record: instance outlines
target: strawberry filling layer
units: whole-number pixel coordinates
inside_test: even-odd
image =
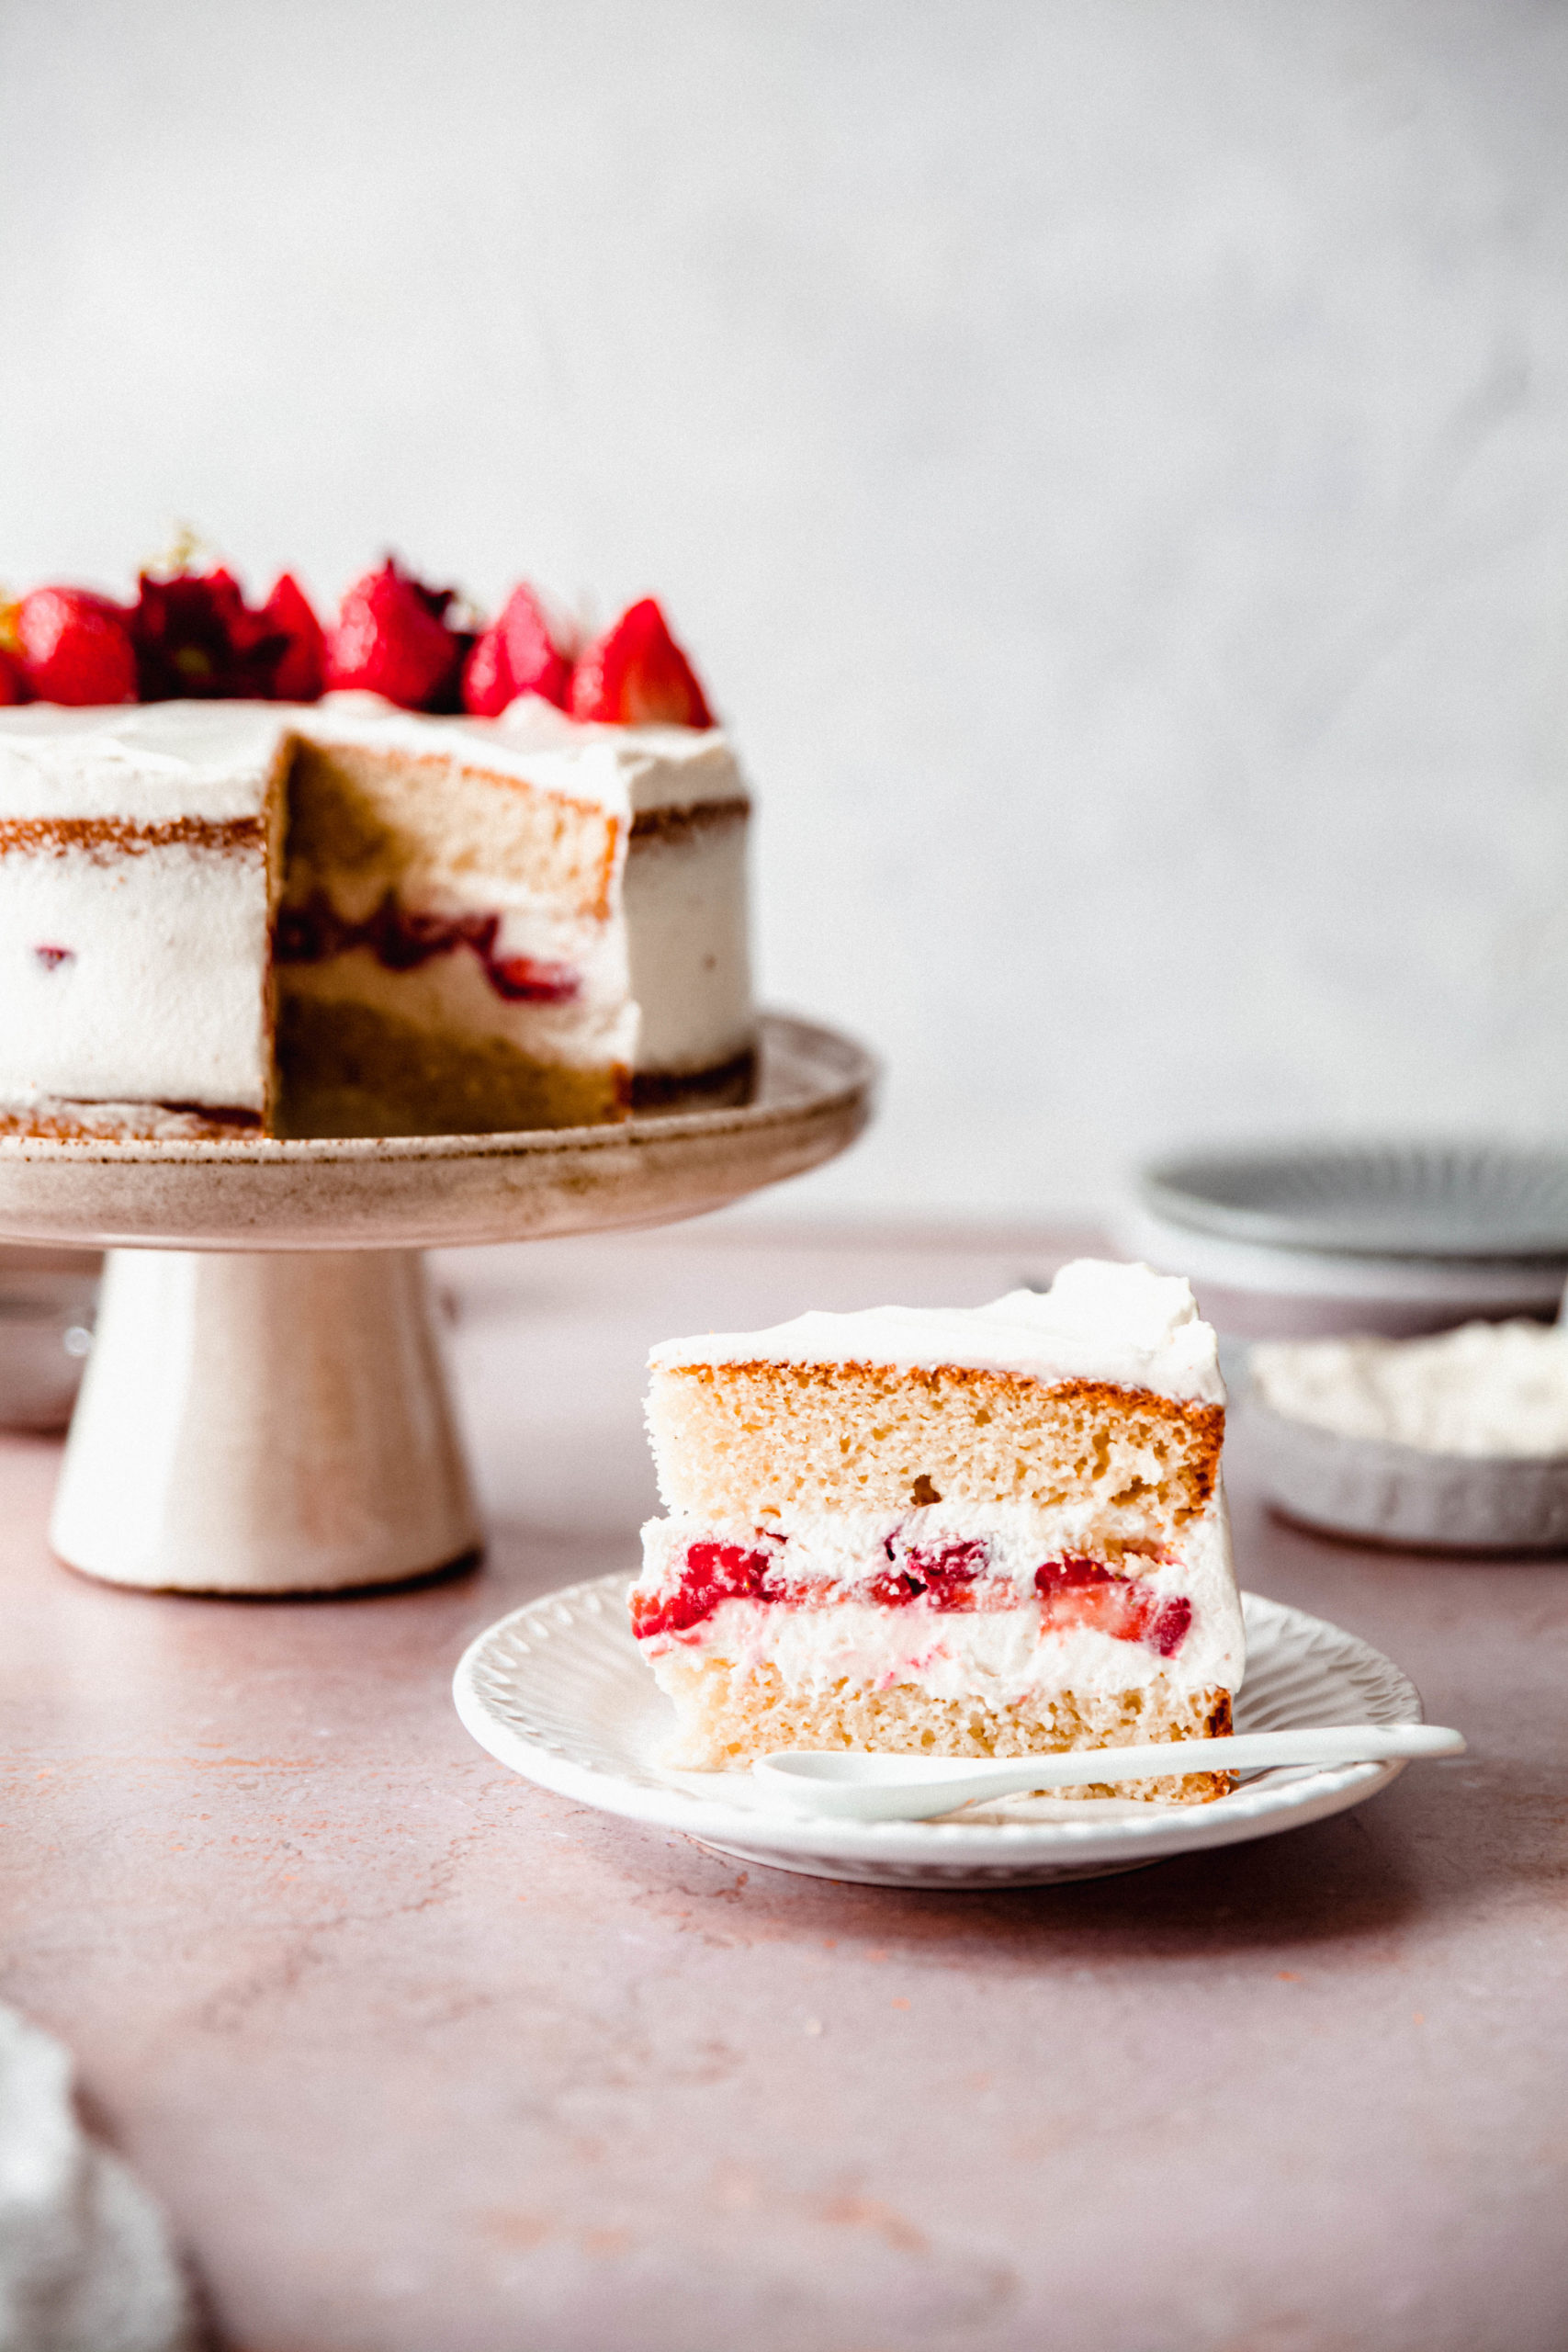
[[[855,1585],[784,1578],[779,1566],[788,1538],[762,1533],[753,1545],[704,1540],[688,1546],[681,1577],[673,1588],[656,1593],[631,1593],[633,1629],[639,1639],[689,1633],[728,1599],[813,1609],[856,1601],[894,1609],[920,1605],[938,1612],[1010,1609],[1020,1605],[1016,1586],[989,1573],[987,1546],[978,1539],[926,1550],[888,1546],[889,1567]],[[1045,1562],[1034,1570],[1033,1586],[1044,1629],[1084,1628],[1145,1645],[1168,1659],[1178,1654],[1191,1624],[1192,1604],[1186,1597],[1153,1593],[1145,1583],[1085,1557],[1068,1556]]]
[[[412,971],[435,957],[465,948],[476,955],[494,992],[506,1001],[560,1004],[573,1001],[580,990],[580,977],[569,967],[523,956],[502,957],[495,953],[501,918],[494,914],[447,919],[408,912],[389,891],[368,919],[355,923],[338,913],[324,892],[317,890],[307,901],[279,909],[275,929],[274,956],[278,964],[313,965],[360,948],[367,949],[384,968],[396,972]]]

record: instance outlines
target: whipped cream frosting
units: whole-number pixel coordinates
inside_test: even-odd
[[[37,704],[0,709],[0,817],[101,817],[147,820],[197,816],[218,820],[258,813],[267,773],[284,735],[466,761],[623,816],[747,798],[740,772],[724,732],[664,726],[628,728],[576,722],[534,695],[520,696],[499,719],[442,718],[407,712],[372,694],[339,693],[312,705],[194,700],[85,708]]]
[[[235,702],[172,702],[85,708],[36,704],[0,710],[0,820],[116,820],[142,823],[197,819],[217,823],[261,817],[265,809],[271,775],[284,740],[292,730],[292,713],[281,705]]]
[[[1430,1452],[1473,1457],[1543,1458],[1568,1455],[1568,1330],[1519,1319],[1498,1324],[1474,1322],[1434,1337],[1402,1341],[1374,1338],[1259,1344],[1249,1352],[1248,1372],[1266,1403],[1276,1412],[1349,1438],[1394,1443]]]
[[[313,740],[395,751],[412,757],[437,754],[465,761],[626,818],[666,808],[696,807],[748,797],[740,771],[724,731],[668,726],[632,728],[575,721],[536,695],[520,695],[497,720],[432,717],[406,712],[368,693],[336,693],[316,705],[290,707],[292,729]]]
[[[674,1340],[655,1347],[649,1361],[656,1368],[749,1362],[851,1363],[923,1369],[952,1365],[1014,1374],[1051,1385],[1077,1378],[1153,1392],[1175,1400],[1224,1403],[1214,1330],[1199,1317],[1190,1286],[1183,1278],[1156,1274],[1145,1265],[1082,1259],[1063,1267],[1046,1294],[1017,1290],[982,1308],[925,1309],[891,1306],[844,1314],[812,1312],[764,1331]]]

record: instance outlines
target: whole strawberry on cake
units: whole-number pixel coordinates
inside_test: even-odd
[[[1145,1742],[1172,1742],[1171,1773],[1117,1792],[1191,1803],[1224,1793],[1227,1775],[1181,1770],[1181,1741],[1228,1734],[1246,1650],[1220,1469],[1225,1407],[1215,1341],[1185,1282],[1138,1266],[1082,1260],[1064,1268],[1045,1295],[1021,1290],[979,1309],[811,1313],[768,1331],[671,1341],[654,1349],[648,1416],[666,1516],[644,1528],[644,1570],[629,1592],[633,1631],[678,1719],[672,1762],[706,1770],[739,1770],[768,1750],[801,1747],[1006,1757]]]
[[[755,1061],[745,900],[750,794],[695,673],[652,598],[585,643],[523,583],[487,627],[390,560],[352,586],[327,628],[289,573],[255,606],[225,567],[142,574],[130,605],[81,588],[45,585],[0,613],[0,1130],[71,1135],[386,1135],[556,1126],[624,1119],[634,1106],[745,1099]]]

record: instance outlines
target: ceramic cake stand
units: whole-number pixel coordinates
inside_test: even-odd
[[[317,1141],[95,1142],[0,1137],[0,1241],[91,1244],[109,1249],[96,1333],[73,1419],[51,1531],[52,1547],[71,1566],[119,1584],[207,1592],[323,1591],[407,1580],[474,1553],[481,1537],[431,1317],[422,1250],[660,1225],[698,1215],[827,1161],[855,1138],[869,1117],[873,1064],[850,1039],[778,1014],[763,1019],[758,1092],[750,1105],[636,1118],[622,1125],[480,1136]]]

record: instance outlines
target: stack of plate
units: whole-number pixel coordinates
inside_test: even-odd
[[[1568,1148],[1487,1143],[1415,1142],[1220,1148],[1173,1155],[1143,1169],[1134,1200],[1118,1221],[1117,1238],[1127,1253],[1191,1279],[1208,1319],[1236,1338],[1311,1336],[1358,1331],[1401,1336],[1438,1329],[1471,1318],[1554,1315],[1568,1278]]]

